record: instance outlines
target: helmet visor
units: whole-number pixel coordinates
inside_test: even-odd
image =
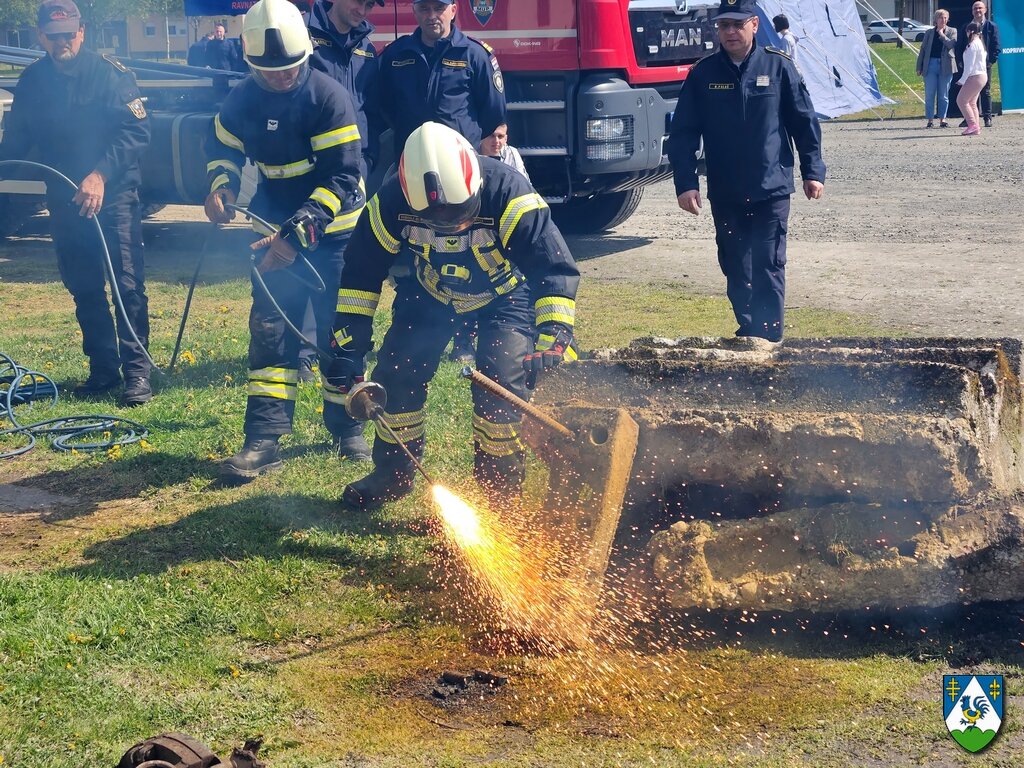
[[[445,204],[431,207],[424,211],[417,211],[416,215],[422,219],[435,231],[444,234],[452,234],[464,230],[475,218],[479,212],[481,202],[480,195],[476,194],[460,204]]]
[[[250,63],[249,67],[254,81],[263,89],[272,93],[287,93],[295,90],[304,82],[309,70],[309,62],[305,61],[295,66],[284,69],[268,70],[257,68]]]

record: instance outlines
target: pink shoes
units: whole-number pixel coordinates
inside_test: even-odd
[[[971,136],[980,135],[981,129],[978,123],[968,125],[968,127],[963,130],[961,135],[966,136]]]

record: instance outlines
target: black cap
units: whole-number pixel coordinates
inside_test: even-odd
[[[58,34],[77,33],[81,25],[81,14],[76,4],[70,0],[44,0],[39,6],[37,18],[38,29],[44,34]]]
[[[756,0],[722,0],[718,12],[714,15],[714,19],[729,19],[744,20],[757,15],[757,11]]]

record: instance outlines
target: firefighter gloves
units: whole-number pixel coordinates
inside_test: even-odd
[[[535,351],[525,356],[522,366],[527,373],[527,386],[532,389],[535,385],[538,375],[557,366],[565,359],[577,359],[572,347],[573,337],[571,328],[556,322],[543,323],[538,327],[535,342]]]

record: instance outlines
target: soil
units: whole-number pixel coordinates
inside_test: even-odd
[[[964,336],[1018,336],[1024,327],[1024,225],[1020,214],[1024,207],[1024,161],[1018,147],[1024,146],[1024,115],[997,117],[994,128],[977,137],[961,137],[954,121],[948,129],[924,129],[924,119],[823,124],[823,153],[828,169],[825,197],[815,202],[794,194],[788,241],[787,307],[816,307],[872,316],[883,323],[912,333]],[[725,281],[717,264],[713,224],[708,202],[697,218],[678,209],[671,181],[649,187],[636,214],[609,235],[569,240],[585,278],[675,285],[695,293],[725,296]]]

